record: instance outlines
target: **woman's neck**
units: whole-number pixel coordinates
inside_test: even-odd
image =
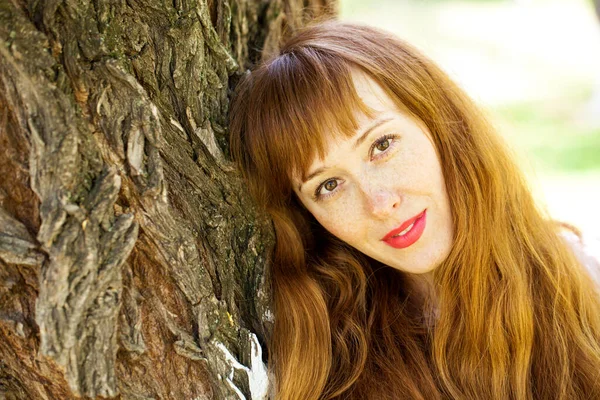
[[[430,328],[437,318],[438,304],[438,299],[433,277],[433,271],[422,274],[406,274],[407,283],[408,285],[408,295],[415,306],[422,310],[425,324]]]

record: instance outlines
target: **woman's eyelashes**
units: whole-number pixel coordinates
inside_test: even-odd
[[[390,151],[397,143],[400,136],[393,134],[386,134],[375,140],[370,146],[368,154],[371,161],[379,159],[384,157],[392,151]],[[338,187],[342,182],[341,178],[333,177],[335,178],[330,178],[322,182],[316,189],[313,196],[315,201],[320,201],[328,198],[339,191]]]
[[[336,192],[334,192],[338,185],[339,178],[331,178],[322,182],[316,189],[313,197],[315,201],[320,201],[326,199]],[[322,194],[323,190],[327,190],[329,193]]]
[[[380,137],[373,142],[370,148],[369,153],[370,159],[372,160],[379,157],[383,154],[387,154],[390,148],[394,147],[398,140],[398,136],[393,134],[387,134]],[[375,153],[377,151],[380,153]]]

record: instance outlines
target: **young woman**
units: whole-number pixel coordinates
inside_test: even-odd
[[[304,29],[285,44],[278,55],[258,67],[240,82],[231,110],[231,148],[255,199],[272,217],[277,239],[272,268],[275,326],[269,345],[269,366],[274,371],[276,399],[600,399],[600,299],[587,262],[578,261],[579,243],[565,239],[560,226],[539,211],[522,176],[501,141],[471,100],[433,63],[393,35],[370,27],[329,21]]]

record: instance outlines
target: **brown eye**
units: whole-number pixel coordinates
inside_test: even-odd
[[[333,191],[337,186],[337,181],[335,180],[329,180],[331,181],[327,181],[324,185],[324,188],[328,191]]]
[[[398,138],[398,136],[394,134],[389,134],[381,137],[374,141],[371,146],[369,151],[369,155],[372,160],[388,154],[394,146]]]
[[[338,192],[340,190],[336,190],[340,183],[344,181],[339,178],[331,178],[322,182],[316,189],[313,197],[315,201],[319,201],[328,197]]]
[[[388,149],[390,145],[390,141],[389,139],[385,139],[385,140],[378,142],[375,147],[378,151],[384,151]]]

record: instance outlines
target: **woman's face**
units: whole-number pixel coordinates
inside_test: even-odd
[[[399,110],[378,84],[362,72],[354,71],[352,76],[358,94],[366,105],[378,114],[372,119],[361,114],[358,119],[360,126],[353,137],[347,139],[340,135],[327,143],[328,151],[324,159],[315,159],[306,174],[307,181],[296,178],[294,188],[299,199],[320,224],[332,234],[368,256],[401,271],[418,274],[429,272],[436,268],[448,255],[452,245],[453,227],[448,197],[439,160],[430,133],[426,127],[406,113]]]

